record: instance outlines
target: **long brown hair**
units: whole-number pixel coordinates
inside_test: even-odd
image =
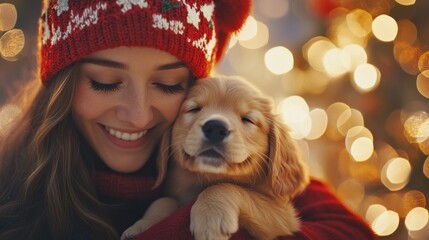
[[[36,79],[28,83],[26,87],[18,97],[22,111],[7,134],[0,137],[0,239],[118,239],[117,233],[102,216],[103,205],[97,200],[93,184],[87,167],[80,154],[79,137],[71,116],[71,104],[74,92],[79,66],[76,64],[63,70],[45,86],[41,85],[40,80]]]

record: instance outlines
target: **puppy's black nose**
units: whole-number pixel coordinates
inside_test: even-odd
[[[206,138],[212,142],[213,143],[217,143],[221,141],[229,135],[229,130],[227,126],[224,122],[216,120],[211,120],[207,122],[202,126],[202,130]]]

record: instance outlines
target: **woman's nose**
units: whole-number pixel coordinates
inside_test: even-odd
[[[147,127],[153,118],[153,107],[149,98],[145,92],[136,92],[125,96],[125,99],[120,106],[118,106],[116,113],[117,116],[121,121],[131,123],[134,127],[142,129]]]

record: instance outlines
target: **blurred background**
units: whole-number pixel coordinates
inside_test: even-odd
[[[429,87],[429,0],[255,0],[253,12],[242,31],[232,39],[228,53],[216,70],[220,74],[242,75],[274,99],[279,113],[292,130],[292,135],[300,144],[313,176],[327,181],[342,200],[368,222],[381,239],[429,239],[428,208],[427,200],[429,189]],[[3,103],[37,72],[37,24],[41,8],[41,1],[27,0],[0,1],[0,107],[0,133],[19,110]]]

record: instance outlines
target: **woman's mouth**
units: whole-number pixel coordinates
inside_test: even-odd
[[[148,130],[137,131],[133,132],[127,132],[116,129],[102,125],[102,129],[105,134],[106,135],[108,140],[115,145],[122,148],[136,148],[140,147],[144,144],[146,140],[145,136],[148,132]]]
[[[129,133],[131,132],[124,132],[105,126],[104,126],[107,132],[112,136],[119,139],[127,141],[135,141],[139,139],[148,132],[145,130],[137,132]]]

